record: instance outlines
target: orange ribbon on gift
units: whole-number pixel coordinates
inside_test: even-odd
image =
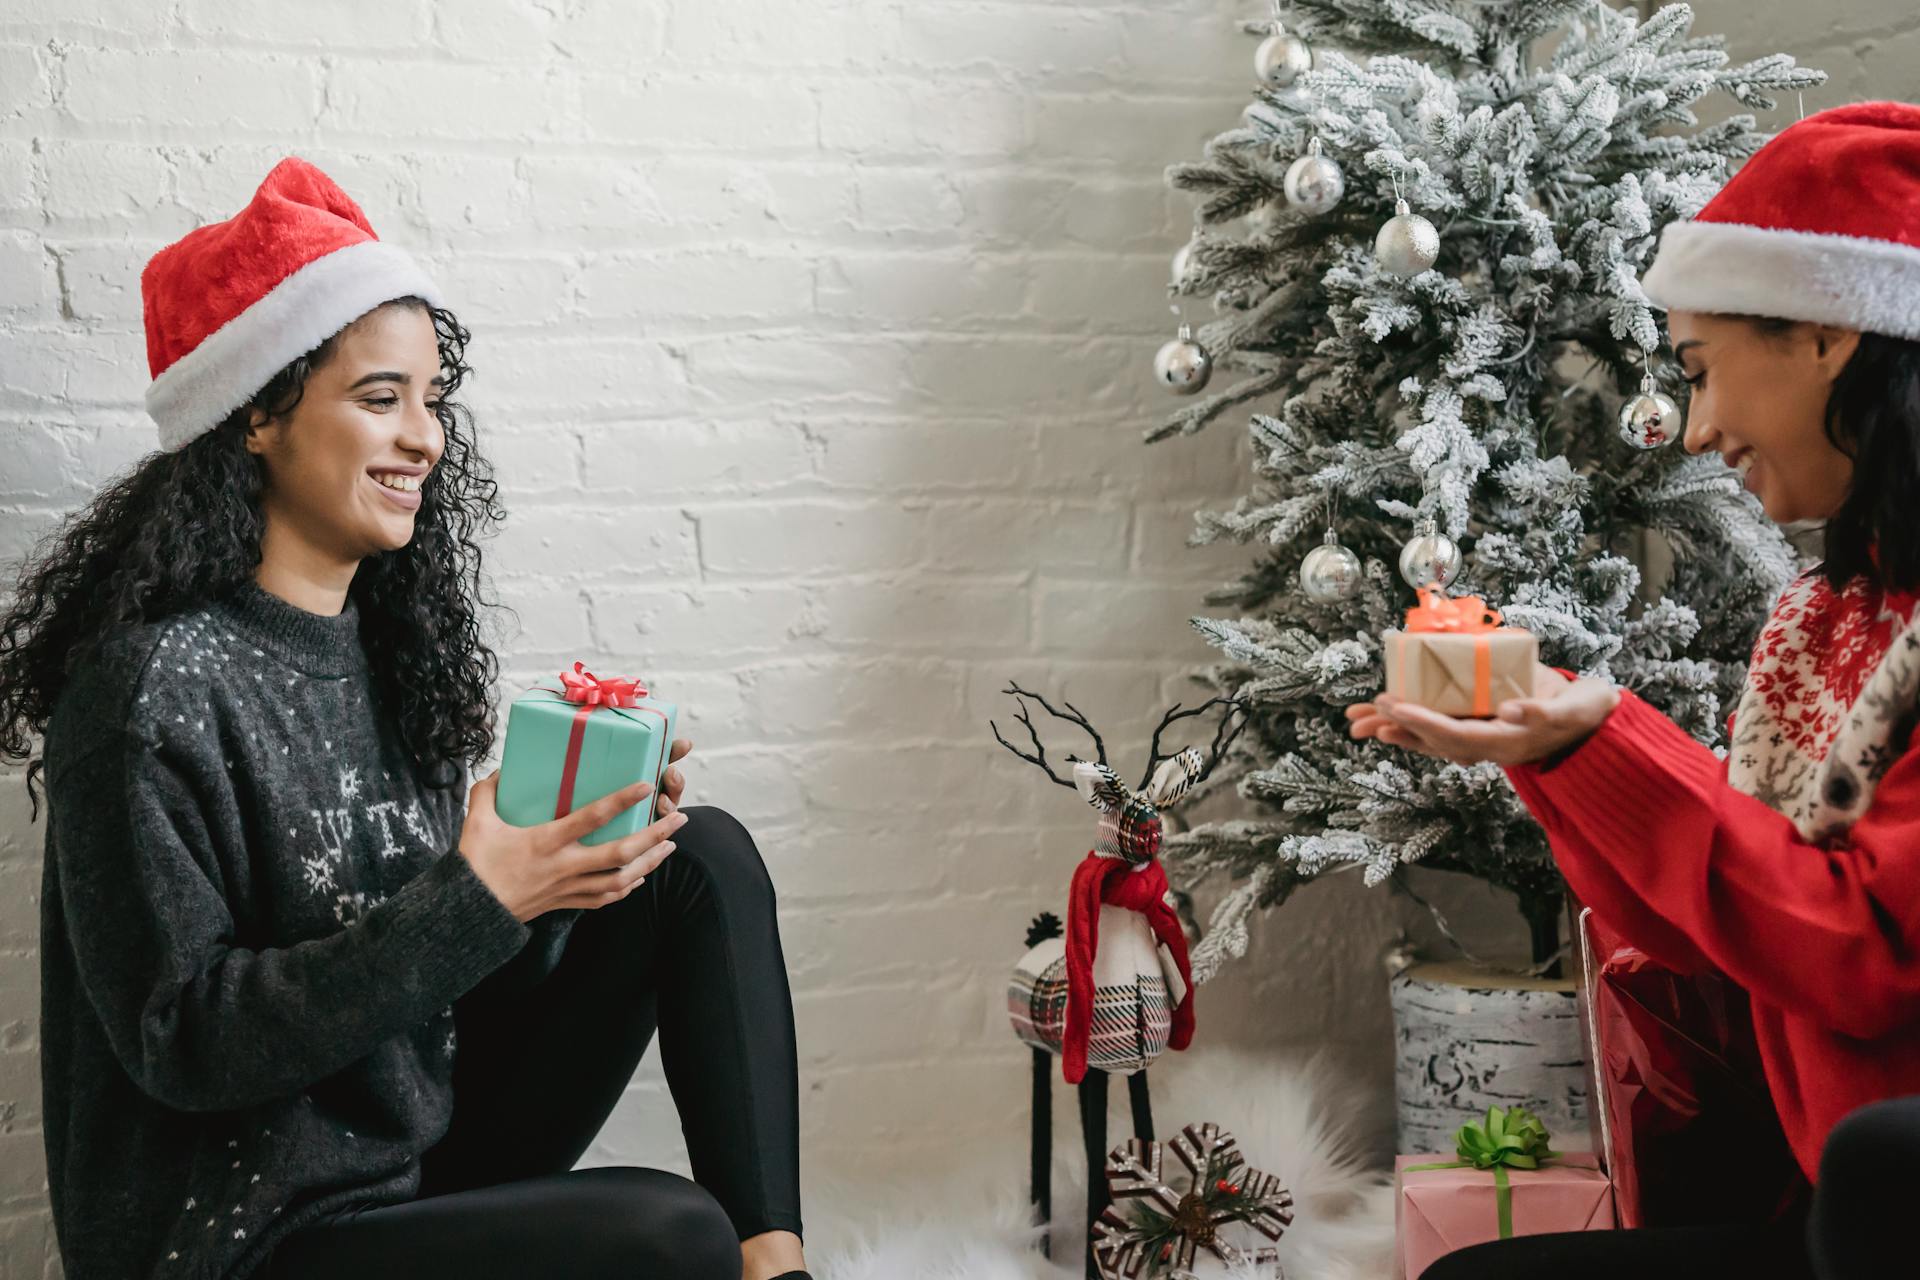
[[[1502,615],[1477,596],[1447,597],[1429,585],[1418,588],[1420,603],[1408,609],[1405,630],[1412,632],[1448,632],[1474,634],[1494,630],[1501,624]]]
[[[1499,628],[1503,616],[1477,596],[1448,597],[1429,585],[1418,588],[1419,603],[1408,609],[1405,628],[1407,632],[1470,634],[1475,636],[1475,683],[1472,715],[1491,716],[1491,645],[1486,633]],[[1408,649],[1402,648],[1403,683]]]

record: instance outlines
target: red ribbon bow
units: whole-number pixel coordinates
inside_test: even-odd
[[[630,707],[649,694],[641,679],[615,677],[601,678],[585,670],[582,661],[575,661],[572,671],[561,671],[560,676],[563,686],[562,696],[568,701],[593,706]]]
[[[1411,632],[1442,632],[1476,634],[1495,630],[1501,625],[1502,617],[1499,611],[1488,607],[1479,596],[1447,597],[1429,585],[1418,588],[1420,603],[1408,609],[1405,630]]]

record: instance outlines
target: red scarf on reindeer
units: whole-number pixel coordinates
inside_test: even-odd
[[[1096,844],[1075,870],[1070,891],[1066,940],[1068,992],[1062,1050],[1064,1080],[1078,1084],[1086,1074],[1095,998],[1094,962],[1097,951],[1100,908],[1104,903],[1144,914],[1156,939],[1171,955],[1184,988],[1172,1012],[1168,1046],[1176,1051],[1188,1048],[1194,1031],[1194,990],[1186,938],[1173,905],[1165,872],[1157,859],[1161,835],[1160,807],[1174,803],[1186,790],[1200,770],[1200,753],[1190,748],[1163,763],[1144,792],[1132,793],[1109,768],[1088,761],[1075,762],[1075,784],[1102,815]]]

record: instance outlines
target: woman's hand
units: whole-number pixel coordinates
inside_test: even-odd
[[[676,810],[624,838],[589,847],[579,841],[653,792],[651,782],[632,783],[562,817],[528,827],[511,826],[498,816],[495,803],[498,770],[473,785],[458,848],[481,880],[522,923],[555,908],[598,908],[623,898],[675,849],[670,837],[688,818]]]
[[[1585,739],[1603,723],[1619,701],[1619,691],[1607,682],[1589,678],[1569,679],[1553,668],[1536,663],[1535,696],[1501,703],[1492,720],[1452,718],[1387,694],[1346,708],[1350,735],[1357,739],[1376,738],[1383,742],[1463,765],[1487,761],[1503,764],[1534,763]]]
[[[678,811],[680,798],[685,786],[685,775],[670,763],[662,774],[659,813],[664,816]],[[670,744],[669,762],[681,760],[692,749],[690,740],[678,737]]]

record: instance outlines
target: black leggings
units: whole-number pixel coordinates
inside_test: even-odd
[[[259,1274],[267,1280],[335,1280],[342,1276],[408,1275],[420,1280],[563,1276],[578,1280],[740,1280],[741,1240],[772,1229],[802,1234],[798,1183],[797,1058],[791,998],[777,929],[773,885],[748,831],[722,808],[691,806],[672,854],[622,901],[579,915],[555,971],[533,987],[513,992],[488,979],[456,1003],[454,1113],[447,1135],[424,1155],[420,1196],[404,1204],[352,1210],[289,1235]],[[655,1169],[619,1167],[573,1170],[629,1082],[658,1025],[663,1067],[685,1137],[694,1179]]]
[[[1833,1128],[1826,1142],[1810,1215],[1762,1228],[1735,1226],[1656,1227],[1624,1231],[1555,1233],[1490,1242],[1447,1254],[1427,1268],[1418,1280],[1601,1280],[1678,1280],[1721,1275],[1749,1280],[1874,1280],[1915,1273],[1909,1214],[1920,1195],[1920,1096],[1881,1101],[1855,1110]]]

